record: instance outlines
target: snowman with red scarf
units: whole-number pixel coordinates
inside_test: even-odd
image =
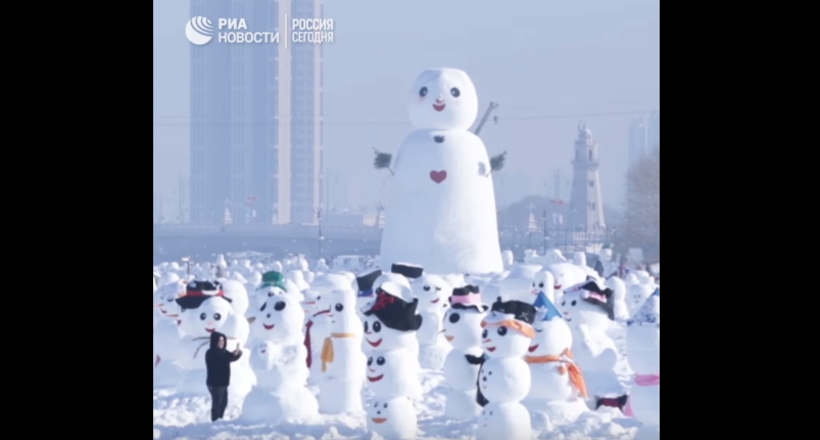
[[[181,342],[181,354],[178,360],[184,368],[185,373],[177,391],[184,394],[207,394],[205,354],[209,346],[210,335],[215,331],[227,336],[227,349],[231,351],[237,349],[247,353],[245,345],[249,336],[249,325],[244,316],[238,315],[232,307],[232,301],[226,297],[220,283],[213,281],[204,281],[194,280],[187,285],[185,295],[175,300],[181,309],[180,320],[180,329],[184,335]],[[233,407],[240,406],[256,382],[255,376],[248,362],[249,356],[242,356],[240,360],[231,364],[231,383],[229,389],[229,401],[232,408],[228,411],[233,413]]]

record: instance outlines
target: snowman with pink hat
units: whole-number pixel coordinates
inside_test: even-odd
[[[477,379],[483,358],[482,339],[482,322],[486,315],[489,307],[483,303],[479,288],[473,284],[453,289],[453,293],[449,300],[451,306],[444,316],[443,323],[443,335],[453,348],[446,357],[443,368],[445,379],[446,394],[445,417],[458,420],[468,420],[476,417],[481,411],[477,397]]]

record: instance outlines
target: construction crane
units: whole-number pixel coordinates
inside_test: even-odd
[[[483,117],[478,125],[474,131],[474,135],[478,135],[483,127],[487,121],[492,111],[498,107],[498,104],[494,102],[490,102],[489,106]]]

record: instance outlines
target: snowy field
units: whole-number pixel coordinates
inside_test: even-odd
[[[263,439],[267,440],[282,439],[382,439],[379,435],[368,431],[365,412],[334,416],[320,415],[308,419],[278,424],[250,424],[237,422],[239,408],[229,407],[225,420],[210,422],[210,398],[204,384],[200,394],[178,394],[174,388],[155,387],[153,391],[153,439]],[[552,427],[544,415],[531,406],[527,405],[531,415],[534,439],[623,439],[652,440],[660,438],[656,428],[641,428],[641,423],[614,408],[604,407],[584,413],[573,423]],[[443,372],[423,368],[420,375],[423,397],[416,405],[418,420],[418,439],[475,439],[478,427],[478,420],[457,422],[444,417],[445,393]],[[193,264],[189,269],[182,263],[167,263],[154,268],[155,280],[170,273],[176,274],[184,281],[186,277],[202,279],[213,278],[215,268],[221,264],[226,275],[247,284],[260,273],[274,269],[291,273],[305,268],[304,259],[300,257],[278,261],[268,255],[246,254],[229,255],[216,264],[207,263]],[[625,322],[615,322],[607,332],[620,352],[615,372],[625,388],[629,390],[633,375],[627,362],[625,353],[626,327]],[[365,388],[362,399],[365,407],[373,401],[372,393]],[[316,396],[321,392],[319,388],[312,384],[309,388]],[[252,301],[253,292],[250,287],[247,292]],[[324,271],[331,272],[335,270],[325,266]],[[370,265],[370,261],[364,257],[365,264]],[[370,270],[363,266],[360,271]]]

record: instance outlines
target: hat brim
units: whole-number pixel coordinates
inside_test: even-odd
[[[489,306],[484,304],[471,304],[455,303],[451,305],[451,309],[462,310],[474,310],[480,313],[486,312],[489,308]]]

